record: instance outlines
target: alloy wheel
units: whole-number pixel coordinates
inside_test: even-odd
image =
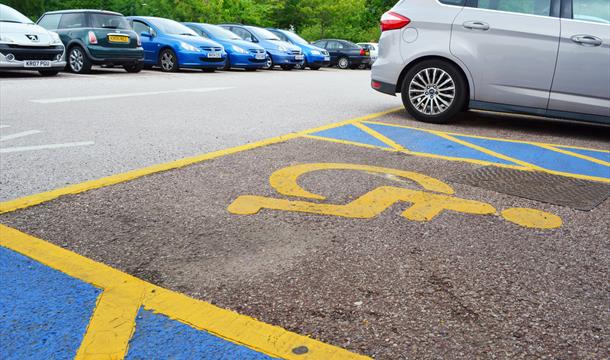
[[[264,69],[271,69],[273,66],[273,61],[271,57],[272,56],[267,56],[266,61],[266,63]]]
[[[450,107],[454,100],[456,95],[455,90],[455,84],[453,78],[444,70],[437,68],[425,68],[418,72],[411,80],[409,84],[408,94],[409,100],[415,109],[423,114],[430,115],[437,115],[443,113]]]
[[[164,71],[171,71],[174,67],[175,60],[174,56],[171,52],[167,51],[162,54],[161,59],[161,66]]]
[[[71,70],[77,73],[81,71],[83,69],[84,57],[82,52],[76,47],[71,50],[69,58],[70,66]]]
[[[349,60],[346,58],[340,58],[338,62],[338,66],[342,69],[347,69],[349,66]]]

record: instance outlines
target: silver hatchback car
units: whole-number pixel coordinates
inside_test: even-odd
[[[403,102],[409,113],[420,121],[439,123],[447,122],[458,112],[469,108],[496,111],[530,114],[610,124],[610,0],[401,0],[381,18],[382,32],[379,49],[379,56],[372,69],[372,87],[381,92],[393,95],[401,93]]]

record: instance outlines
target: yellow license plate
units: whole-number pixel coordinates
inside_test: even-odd
[[[113,35],[109,35],[108,38],[109,42],[122,43],[129,43],[129,37],[127,36],[121,36]]]

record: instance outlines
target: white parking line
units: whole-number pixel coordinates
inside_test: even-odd
[[[5,148],[0,148],[0,153],[9,153],[40,150],[53,149],[72,147],[93,145],[95,143],[91,141],[87,141],[85,142],[59,143],[60,144],[50,144],[34,146],[13,147]]]
[[[28,130],[30,131],[26,131],[12,134],[0,137],[0,141],[5,141],[9,140],[23,137],[40,133],[43,131],[35,130]],[[4,127],[9,127],[7,126],[1,126]]]
[[[157,95],[165,94],[182,93],[192,92],[194,93],[211,92],[216,91],[233,89],[233,87],[214,87],[210,88],[202,88],[186,89],[172,90],[148,92],[141,92],[117,94],[88,96],[76,97],[56,98],[29,100],[32,102],[45,104],[84,101],[105,99],[118,98],[142,96]]]

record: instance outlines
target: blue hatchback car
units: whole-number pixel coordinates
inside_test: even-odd
[[[177,71],[181,68],[194,68],[209,72],[224,67],[227,55],[222,45],[210,40],[202,38],[191,29],[173,20],[155,17],[147,17],[133,16],[128,18],[132,23],[133,29],[140,35],[144,54],[144,66],[159,66],[162,71],[169,72]]]
[[[193,30],[202,37],[212,40],[222,45],[227,53],[227,60],[223,69],[228,70],[231,68],[242,68],[253,71],[263,68],[266,64],[267,55],[264,48],[256,44],[244,40],[234,33],[226,29],[216,25],[200,23],[182,23]]]
[[[330,53],[326,50],[310,44],[304,39],[295,33],[287,30],[272,28],[266,28],[276,35],[282,40],[290,43],[302,49],[304,59],[303,68],[308,67],[312,70],[316,70],[330,65]]]
[[[277,65],[286,70],[294,69],[298,65],[303,65],[304,57],[300,48],[283,41],[274,34],[265,29],[253,26],[237,24],[222,24],[220,26],[238,35],[244,40],[255,43],[263,47],[268,54],[266,63],[263,69],[270,69]]]

